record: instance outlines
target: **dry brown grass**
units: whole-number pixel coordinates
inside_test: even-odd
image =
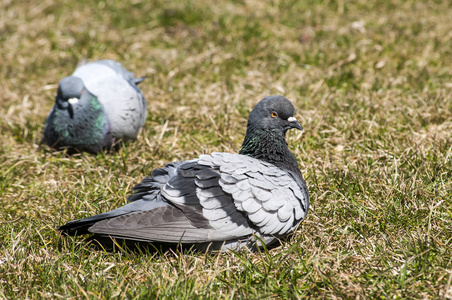
[[[452,168],[452,76],[452,6],[446,1],[356,1],[352,3],[344,1],[231,1],[218,3],[208,1],[136,2],[105,1],[97,3],[49,0],[34,4],[24,1],[3,1],[0,5],[0,79],[1,100],[0,191],[0,298],[213,298],[383,298],[451,298]],[[268,252],[252,253],[164,255],[96,252],[79,238],[61,238],[54,229],[63,222],[114,208],[125,203],[131,187],[156,168],[170,161],[190,159],[202,153],[217,151],[236,152],[244,137],[247,114],[257,101],[268,94],[282,94],[293,101],[305,132],[289,134],[289,145],[297,157],[311,194],[312,208],[306,220],[289,242]],[[116,59],[139,76],[149,76],[140,86],[149,103],[147,125],[136,142],[118,153],[69,157],[38,146],[45,119],[53,104],[56,84],[84,58],[92,60],[104,58]]]

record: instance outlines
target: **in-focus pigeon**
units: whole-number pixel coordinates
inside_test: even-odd
[[[291,102],[283,96],[268,96],[261,100],[249,115],[246,136],[239,154],[227,153],[213,153],[209,155],[202,155],[197,159],[171,163],[152,172],[152,177],[145,178],[133,188],[136,193],[129,197],[131,203],[111,211],[83,219],[68,222],[57,229],[68,235],[94,233],[94,238],[113,238],[127,241],[150,242],[154,244],[179,244],[191,246],[198,250],[239,249],[245,246],[253,250],[261,245],[261,241],[267,245],[295,230],[307,214],[309,206],[309,194],[295,157],[288,148],[285,137],[286,132],[292,128],[303,129],[294,117],[294,108]]]
[[[42,141],[51,147],[57,149],[67,148],[95,153],[111,147],[121,141],[135,140],[139,130],[145,124],[147,103],[137,84],[145,78],[134,78],[133,74],[122,67],[120,63],[110,60],[102,60],[95,62],[87,63],[77,67],[74,73],[60,81],[56,98],[56,102],[46,121]]]

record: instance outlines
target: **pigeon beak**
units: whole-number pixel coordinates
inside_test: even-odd
[[[290,128],[295,128],[299,130],[303,130],[303,128],[298,122],[295,117],[290,117],[286,120],[289,122],[290,126]]]
[[[71,116],[72,117],[73,117],[76,111],[76,107],[78,102],[79,102],[79,99],[77,98],[71,98],[69,99],[68,100],[69,105],[68,109],[69,107],[69,112]]]
[[[78,104],[79,99],[77,98],[71,98],[67,100],[69,101],[68,102],[72,105],[76,104],[77,102]]]

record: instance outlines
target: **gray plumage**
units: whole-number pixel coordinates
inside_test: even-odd
[[[111,237],[124,240],[143,242],[191,245],[200,250],[216,250],[239,249],[243,247],[254,249],[264,243],[268,245],[294,231],[306,216],[309,206],[309,194],[294,155],[289,151],[285,138],[286,131],[292,128],[303,129],[293,116],[294,109],[289,100],[281,96],[269,96],[260,101],[251,113],[248,122],[247,132],[240,154],[226,153],[214,153],[189,161],[171,163],[152,172],[152,177],[145,178],[133,188],[136,193],[129,197],[130,203],[115,210],[84,219],[72,221],[58,228],[68,235],[93,233],[98,237]]]
[[[100,61],[83,64],[77,67],[73,74],[60,81],[56,98],[56,102],[46,121],[42,141],[55,149],[69,148],[81,151],[98,152],[103,149],[110,148],[120,140],[127,141],[135,139],[140,129],[145,124],[147,104],[143,95],[137,85],[144,78],[134,78],[133,74],[122,67],[120,63],[109,60]]]

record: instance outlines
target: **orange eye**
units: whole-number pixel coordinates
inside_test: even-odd
[[[278,116],[276,112],[271,112],[271,116],[272,118],[276,118]]]

